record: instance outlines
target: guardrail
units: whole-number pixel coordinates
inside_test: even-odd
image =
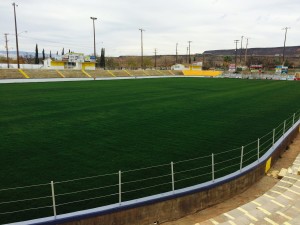
[[[4,223],[15,222],[16,218],[20,220],[26,220],[44,217],[50,217],[55,218],[59,215],[108,205],[117,205],[121,206],[123,202],[163,193],[172,192],[207,182],[213,182],[217,179],[232,173],[238,172],[242,173],[243,169],[254,162],[258,162],[263,158],[264,154],[270,150],[278,140],[285,136],[288,130],[300,121],[300,111],[298,111],[265,135],[243,146],[222,152],[190,159],[158,165],[106,174],[102,174],[93,176],[60,181],[52,181],[47,183],[18,187],[0,189],[0,195],[1,199],[0,206],[0,223]]]

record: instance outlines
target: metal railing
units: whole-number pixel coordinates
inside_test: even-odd
[[[52,181],[48,183],[17,187],[0,189],[0,223],[15,222],[16,218],[23,220],[32,219],[49,216],[56,216],[61,214],[113,204],[122,204],[122,202],[139,198],[172,191],[214,180],[237,171],[242,172],[243,168],[252,163],[260,160],[265,153],[272,148],[279,139],[285,136],[287,131],[296,123],[300,120],[300,111],[298,111],[265,135],[243,146],[222,152],[190,159],[142,168],[120,171],[114,173],[91,176],[61,181]]]

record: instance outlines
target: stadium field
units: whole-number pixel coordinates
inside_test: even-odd
[[[181,161],[224,151],[242,146],[266,134],[300,109],[300,82],[290,81],[181,78],[168,78],[164,79],[147,79],[100,81],[6,84],[0,85],[0,126],[1,130],[0,153],[1,162],[0,179],[0,189],[47,183],[51,181],[61,181],[104,174],[118,173],[119,170],[124,171]],[[42,211],[36,211],[32,214],[27,212],[19,213],[17,217],[13,214],[3,216],[3,222],[13,222],[10,217],[16,220],[27,219],[51,215],[51,207]],[[98,206],[99,202],[82,205],[65,205],[58,209],[58,214]],[[2,199],[9,201],[12,195],[23,199],[33,191],[16,191],[12,194],[4,193]],[[79,189],[89,188],[84,181],[74,184],[58,187],[58,191],[65,192],[77,185]],[[28,202],[8,206],[0,205],[0,212],[15,211]],[[144,196],[140,194],[128,193],[124,200]],[[43,187],[43,191],[39,190],[34,192],[48,195],[50,187]],[[90,186],[107,182],[97,178]],[[127,176],[128,180],[141,175],[132,174]],[[178,188],[194,184],[190,183],[178,184]],[[107,204],[117,202],[117,198],[102,203]],[[63,196],[56,201],[61,202],[69,201]],[[133,184],[128,184],[128,190],[136,186]],[[83,193],[78,199],[85,198],[87,194]],[[113,179],[117,184],[118,180],[117,174]],[[158,169],[149,173],[161,173]],[[163,188],[159,191],[168,191]]]

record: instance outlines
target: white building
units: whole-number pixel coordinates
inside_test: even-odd
[[[184,70],[185,68],[185,66],[181,64],[176,64],[172,66],[171,65],[171,70]]]
[[[95,64],[96,64],[94,56],[86,56],[85,57],[83,53],[68,53],[62,56],[56,56],[53,61],[51,58],[44,59],[44,69],[54,69],[61,70],[65,69],[84,70],[95,70]]]

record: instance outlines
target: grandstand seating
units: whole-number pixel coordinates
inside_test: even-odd
[[[147,70],[145,71],[148,75],[153,76],[162,76],[163,74],[158,70]]]
[[[21,79],[25,77],[18,71],[19,70],[14,69],[0,69],[0,79]]]
[[[147,76],[147,75],[144,70],[130,70],[129,73],[133,76]]]
[[[125,72],[127,71],[121,70],[112,70],[109,72],[113,73],[116,77],[128,77],[131,76],[127,73]]]
[[[123,77],[146,76],[164,76],[183,75],[182,71],[160,70],[105,70],[101,69],[81,71],[82,70],[54,70],[32,69],[23,69],[24,73],[30,78],[83,78],[94,77],[99,78],[110,77]],[[19,79],[26,78],[17,69],[0,69],[0,79]]]
[[[210,225],[217,224],[224,225],[235,224],[239,225],[250,224],[287,224],[285,225],[294,224],[300,224],[300,175],[299,171],[300,167],[300,153],[292,165],[288,170],[288,173],[272,188],[264,194],[256,199],[242,206],[201,223],[203,225]]]
[[[87,78],[87,74],[86,76],[81,70],[59,70],[60,73],[64,75],[65,78]]]
[[[108,77],[115,77],[107,70],[103,70],[98,69],[94,70],[86,71],[93,77],[99,78]]]
[[[174,70],[170,71],[172,73],[170,74],[179,75],[184,75],[182,71],[180,70]]]
[[[23,69],[23,70],[29,77],[30,78],[61,78],[61,76],[54,70],[42,70],[30,69],[32,70],[27,69]]]

